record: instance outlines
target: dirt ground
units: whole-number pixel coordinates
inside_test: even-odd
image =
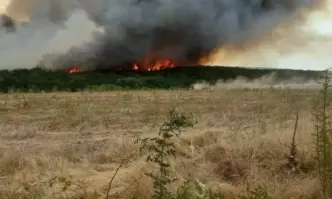
[[[264,185],[273,197],[283,199],[312,198],[319,187],[314,169],[315,165],[313,140],[314,126],[311,113],[314,97],[318,95],[315,90],[277,89],[221,89],[215,90],[131,91],[29,94],[15,93],[0,95],[0,198],[71,198],[75,197],[94,198],[104,198],[109,182],[122,159],[132,155],[131,161],[121,167],[112,184],[111,195],[115,198],[149,198],[152,193],[152,181],[143,174],[156,168],[153,164],[145,162],[145,157],[139,155],[139,145],[134,143],[137,136],[151,136],[156,134],[160,125],[165,121],[167,112],[174,107],[194,114],[198,122],[194,127],[184,131],[179,139],[175,139],[177,150],[177,158],[171,160],[174,173],[179,179],[171,189],[176,190],[185,180],[195,180],[206,186],[224,193],[229,199],[237,195],[246,188],[246,185]],[[296,112],[300,113],[296,141],[298,166],[296,173],[287,167],[295,121]]]

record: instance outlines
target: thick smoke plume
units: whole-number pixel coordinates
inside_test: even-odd
[[[223,64],[230,66],[264,67],[283,68],[319,70],[323,70],[332,67],[332,58],[330,54],[332,50],[332,0],[328,0],[323,2],[311,12],[302,12],[301,20],[296,22],[292,21],[283,23],[273,30],[271,34],[266,36],[258,42],[254,42],[248,43],[240,49],[233,46],[229,46],[223,47],[217,50],[214,55],[209,57],[209,58],[205,63],[213,65]]]
[[[313,0],[174,0],[57,0],[12,0],[5,12],[17,21],[22,20],[29,21],[25,23],[16,23],[16,32],[9,32],[3,27],[0,31],[0,69],[31,68],[39,64],[52,69],[66,68],[72,65],[79,65],[84,68],[99,68],[130,64],[134,62],[140,62],[144,65],[148,65],[155,59],[171,59],[182,65],[189,64],[196,64],[220,47],[229,46],[242,47],[249,43],[255,43],[271,33],[284,21],[290,21],[297,23],[307,11],[316,8],[321,1]]]

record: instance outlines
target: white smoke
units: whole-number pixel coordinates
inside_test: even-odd
[[[191,84],[191,88],[195,90],[207,90],[230,89],[267,89],[271,88],[282,89],[321,89],[322,85],[317,79],[307,79],[299,77],[288,78],[287,80],[278,80],[275,73],[270,73],[272,74],[265,75],[260,78],[255,79],[251,80],[247,78],[243,77],[237,77],[236,79],[228,80],[219,80],[214,84],[210,84],[206,82],[198,82],[192,85]]]

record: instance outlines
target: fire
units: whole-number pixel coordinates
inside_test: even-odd
[[[130,65],[116,66],[118,67],[113,66],[109,66],[109,69],[119,71],[129,69],[126,67],[130,67],[131,70],[138,71],[156,71],[163,70],[169,68],[173,68],[176,66],[174,61],[170,59],[159,59],[157,60],[144,58],[143,61],[132,62],[134,63]],[[73,65],[67,69],[66,68],[66,72],[71,73],[77,73],[85,71],[79,66],[77,65]],[[92,69],[90,70],[96,70],[96,68]]]
[[[329,67],[332,60],[330,55],[332,42],[330,42],[332,37],[332,0],[327,0],[323,6],[318,7],[313,10],[299,10],[300,19],[293,21],[287,21],[280,24],[269,34],[247,43],[243,46],[223,46],[217,49],[207,57],[203,57],[199,62],[203,65],[216,65],[239,66],[265,67],[282,68],[321,70]]]
[[[169,68],[171,68],[175,67],[175,62],[169,59],[161,59],[156,61],[152,64],[151,64],[137,63],[139,62],[134,63],[131,65],[131,69],[137,71],[157,71]],[[69,73],[77,73],[85,71],[80,67],[78,66],[73,66],[65,70]],[[120,67],[118,68],[115,69],[117,70],[121,70],[124,68]]]
[[[76,66],[73,66],[67,69],[68,74],[69,73],[75,73],[82,72],[84,71],[80,68]]]
[[[146,62],[142,64],[136,63],[133,64],[132,67],[133,70],[140,70],[153,71],[157,71],[169,68],[171,68],[175,67],[175,62],[169,59],[161,59],[159,60],[158,60],[153,63],[147,63],[147,61],[144,61]]]

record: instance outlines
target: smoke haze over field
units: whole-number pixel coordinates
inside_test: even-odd
[[[247,78],[243,77],[238,77],[232,80],[219,80],[214,84],[210,84],[206,82],[198,82],[192,85],[191,84],[191,88],[195,90],[208,90],[229,89],[262,89],[266,88],[287,89],[321,89],[322,85],[319,83],[318,79],[313,78],[311,79],[296,77],[288,78],[287,80],[283,79],[283,80],[278,79],[275,73],[271,73],[271,74],[263,76],[259,78],[251,80]]]
[[[289,67],[287,68],[303,67],[303,63],[315,70],[320,63],[326,67],[329,60],[323,62],[322,56],[327,57],[328,53],[318,50],[325,46],[330,46],[326,35],[320,36],[309,34],[307,30],[299,30],[298,26],[303,24],[313,7],[321,13],[326,11],[317,5],[323,1],[315,0],[268,0],[263,5],[261,0],[93,0],[12,0],[5,13],[17,20],[29,20],[28,24],[17,24],[17,30],[13,33],[7,33],[4,28],[0,29],[0,69],[33,68],[43,59],[43,64],[49,68],[65,68],[77,63],[84,68],[90,68],[121,64],[134,61],[146,61],[146,57],[159,59],[164,58],[175,59],[178,63],[185,64],[204,62],[218,65],[233,64],[261,66]],[[220,49],[209,59],[202,61],[202,56],[206,56],[216,49]],[[309,64],[308,57],[312,57],[312,61],[319,57],[320,62]],[[287,20],[287,26],[281,28],[280,24]],[[293,52],[294,56],[289,57]]]

